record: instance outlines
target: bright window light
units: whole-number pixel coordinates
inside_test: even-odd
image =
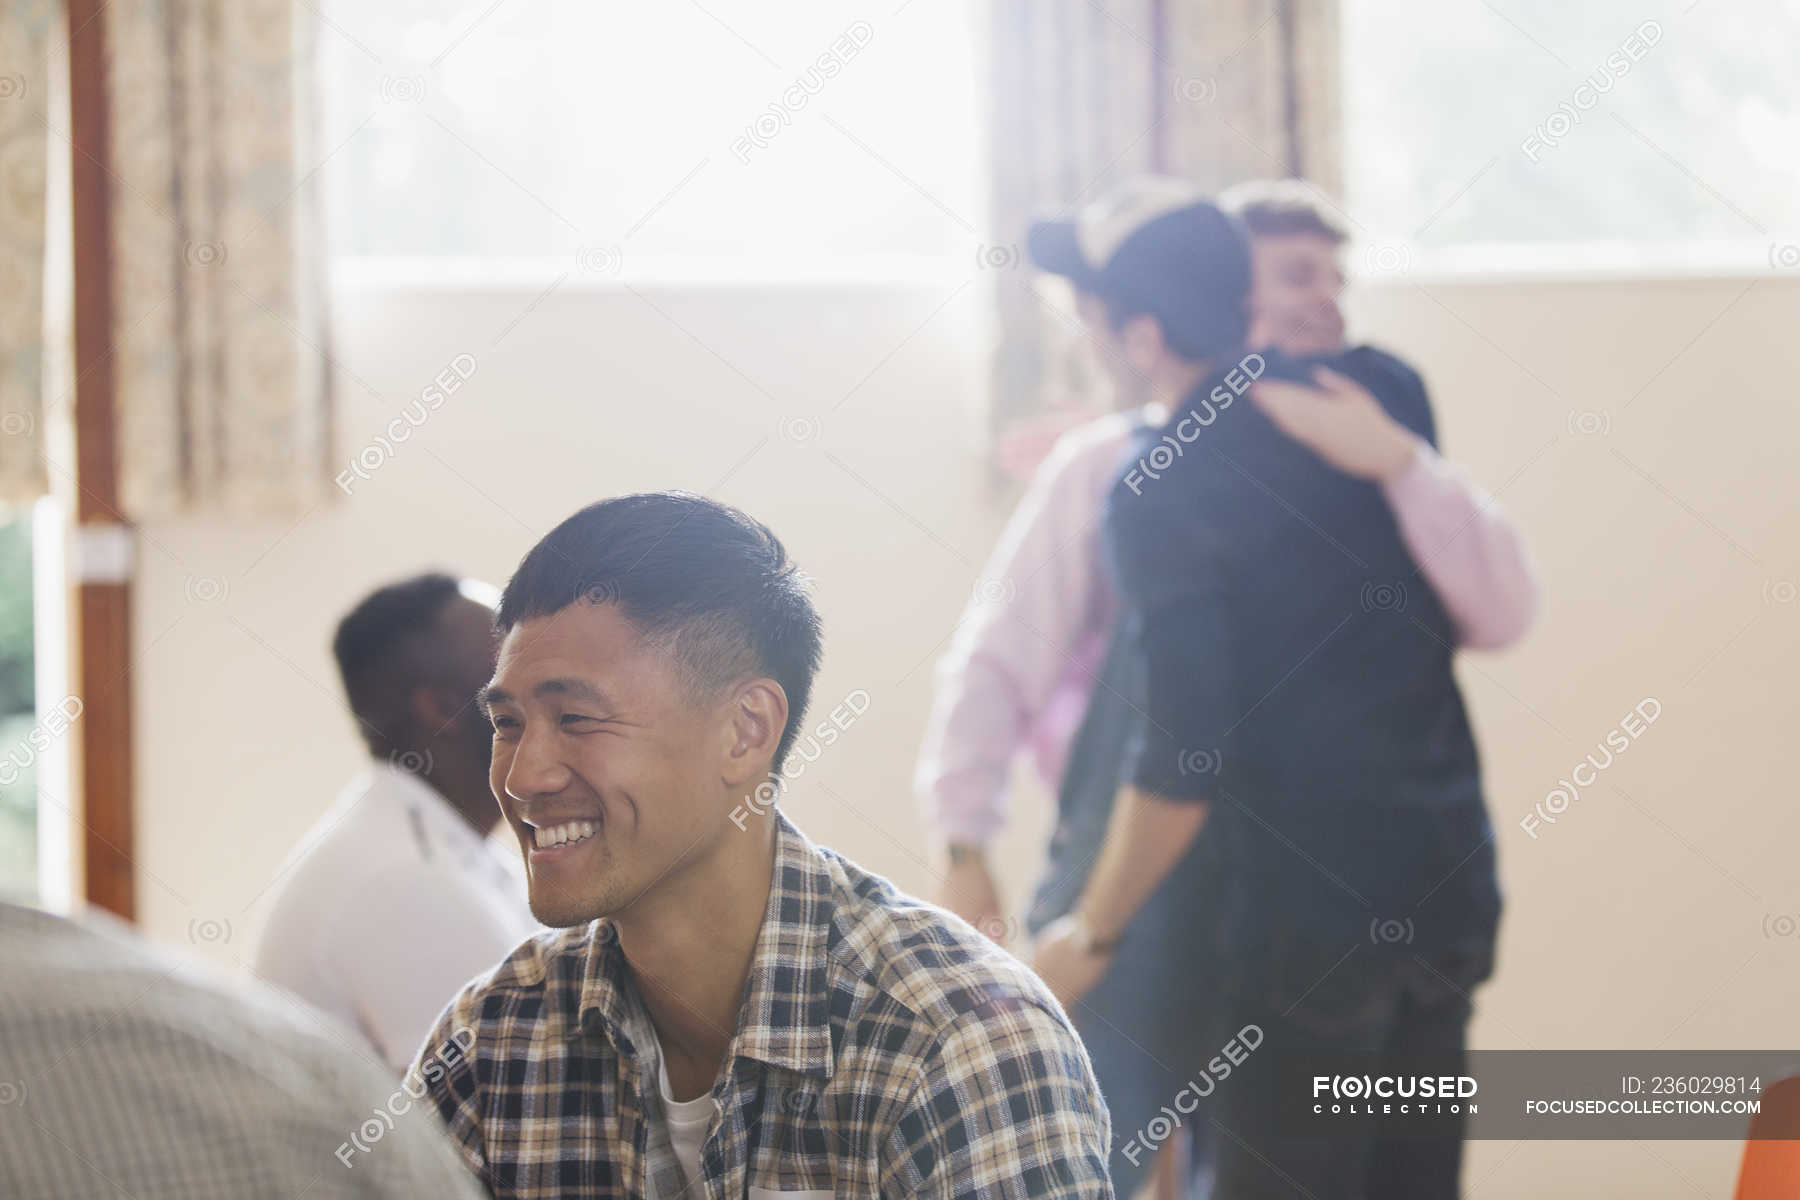
[[[1800,1],[1748,0],[1743,5],[1546,0],[1346,0],[1342,12],[1346,205],[1367,243],[1354,263],[1366,273],[1432,261],[1491,265],[1788,267],[1800,263],[1800,78],[1792,68],[1792,48],[1800,31]]]
[[[316,10],[325,110],[321,143],[335,257],[355,259],[557,260],[603,276],[654,274],[707,264],[740,272],[801,273],[876,259],[965,259],[982,240],[976,174],[973,9],[944,0],[862,6],[807,0],[772,5],[740,0],[621,5],[579,0],[387,0],[374,4],[339,0]]]

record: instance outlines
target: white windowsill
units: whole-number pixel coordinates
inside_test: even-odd
[[[955,287],[979,273],[978,263],[923,256],[864,256],[806,261],[711,257],[632,260],[601,251],[585,263],[573,256],[558,258],[464,258],[442,257],[335,258],[328,267],[333,288],[348,290],[522,291],[535,293],[556,285],[560,291],[689,288],[748,289],[842,287]]]
[[[1351,245],[1344,256],[1350,279],[1354,286],[1382,287],[1397,284],[1483,284],[1506,285],[1538,283],[1619,284],[1717,280],[1742,281],[1759,278],[1800,282],[1800,262],[1784,266],[1800,255],[1800,245],[1773,237],[1769,243],[1719,242],[1644,247],[1625,244],[1526,244],[1471,246],[1426,251],[1399,243],[1375,240]]]

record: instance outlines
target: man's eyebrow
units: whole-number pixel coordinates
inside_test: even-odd
[[[534,696],[557,695],[569,696],[592,703],[610,707],[612,702],[604,692],[585,680],[573,677],[558,677],[539,682],[531,689]],[[509,691],[490,685],[479,690],[476,696],[476,705],[484,711],[490,710],[493,705],[515,703],[515,698]]]
[[[560,677],[541,681],[532,688],[534,696],[557,695],[569,696],[595,704],[610,707],[612,701],[602,690],[585,680],[574,677]]]

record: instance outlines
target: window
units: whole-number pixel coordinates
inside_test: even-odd
[[[37,757],[31,735],[37,719],[35,709],[32,536],[29,512],[0,512],[0,894],[35,900],[38,894]]]
[[[316,11],[325,107],[321,145],[334,250],[341,257],[559,261],[602,275],[655,274],[695,263],[787,275],[878,257],[964,259],[977,238],[971,9],[942,0],[863,6],[808,0],[772,5],[740,0],[627,5],[577,0],[388,0],[372,5],[339,0]]]
[[[1702,3],[1633,3],[1617,0],[1345,0],[1342,21],[1346,95],[1344,155],[1348,211],[1368,235],[1355,266],[1365,272],[1404,267],[1416,259],[1503,265],[1549,260],[1566,265],[1800,267],[1800,78],[1792,69],[1792,48],[1800,31],[1800,4],[1793,0],[1752,0],[1725,9]]]

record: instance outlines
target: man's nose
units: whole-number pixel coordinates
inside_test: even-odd
[[[528,723],[506,767],[504,782],[505,793],[514,800],[524,802],[561,793],[568,785],[571,773],[556,749],[553,732],[540,726],[537,731]]]

